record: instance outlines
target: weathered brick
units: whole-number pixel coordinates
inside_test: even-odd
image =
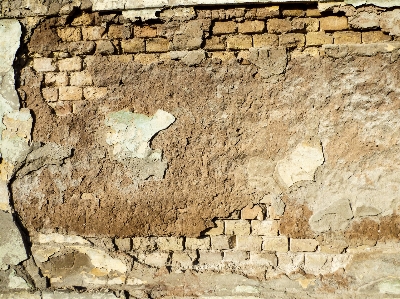
[[[228,235],[250,235],[250,222],[246,220],[225,220],[225,234]]]
[[[280,12],[279,7],[280,6],[268,6],[270,7],[266,7],[258,8],[256,10],[256,17],[262,19],[270,17],[279,17]]]
[[[73,42],[80,41],[82,38],[81,28],[69,27],[65,28],[58,28],[57,32],[59,37],[64,41],[69,41]]]
[[[252,63],[249,60],[250,52],[247,50],[242,50],[244,51],[239,51],[239,53],[237,55],[237,60],[243,65],[249,65]]]
[[[224,62],[225,61],[236,60],[236,58],[234,52],[222,51],[224,52],[212,52],[212,58],[218,59]]]
[[[320,29],[323,31],[337,31],[344,30],[348,29],[348,21],[347,17],[327,16],[329,17],[326,17],[320,18]]]
[[[283,236],[279,236],[277,237],[263,237],[263,240],[262,249],[266,251],[272,251],[283,252],[287,252],[288,250],[288,238]]]
[[[282,12],[283,17],[300,17],[305,15],[305,11],[302,9],[283,9]]]
[[[180,251],[184,249],[183,246],[183,238],[171,237],[159,237],[156,239],[156,243],[159,250],[166,251]]]
[[[129,238],[116,238],[115,241],[115,245],[117,246],[118,250],[123,251],[130,251],[132,247],[132,240]]]
[[[94,21],[94,14],[91,14],[83,12],[83,13],[76,17],[75,17],[71,23],[72,26],[85,26],[92,25]]]
[[[371,43],[384,42],[391,41],[392,37],[386,34],[381,31],[370,31],[368,32],[362,32],[362,43]]]
[[[316,250],[319,243],[317,240],[313,239],[290,239],[290,250],[294,252],[312,252]]]
[[[42,88],[42,95],[44,99],[48,102],[56,102],[58,99],[58,88],[50,87],[46,88]]]
[[[355,32],[349,31],[347,32],[334,32],[333,35],[334,40],[334,44],[346,44],[361,43],[361,32]]]
[[[191,268],[193,266],[193,262],[197,259],[197,253],[194,251],[186,252],[188,251],[182,252],[173,252],[171,266],[176,267],[180,269],[184,268],[185,269]]]
[[[144,262],[148,265],[159,268],[165,266],[167,263],[169,256],[169,254],[165,252],[154,252],[146,254]]]
[[[274,220],[266,220],[262,221],[256,220],[252,220],[251,223],[251,234],[253,235],[268,236],[276,236],[278,235],[279,225],[278,221]]]
[[[222,253],[219,251],[207,251],[199,250],[199,264],[211,265],[220,264],[222,261]]]
[[[204,234],[207,235],[214,236],[219,235],[223,235],[224,233],[224,221],[220,220],[215,220],[214,223],[215,227],[210,228],[207,230],[206,230]]]
[[[194,250],[200,249],[202,250],[206,250],[210,249],[210,237],[208,236],[204,236],[206,237],[196,238],[186,238],[185,243],[185,249]]]
[[[254,220],[254,219],[263,220],[264,216],[264,214],[262,208],[258,205],[249,205],[247,206],[241,210],[241,219]]]
[[[157,36],[157,28],[149,26],[134,26],[133,30],[134,32],[134,37],[141,38],[152,38]]]
[[[235,236],[231,236],[220,235],[216,236],[211,236],[211,246],[213,250],[231,249],[235,247],[236,241],[236,240]]]
[[[304,253],[292,253],[289,252],[285,253],[277,253],[278,263],[278,268],[284,272],[287,273],[291,273],[297,271],[298,271],[304,267]]]
[[[63,59],[58,61],[58,67],[60,71],[80,71],[82,68],[82,60],[80,57],[76,56],[75,57]]]
[[[157,247],[156,242],[156,238],[152,237],[149,238],[145,237],[134,237],[136,238],[132,238],[132,249],[136,251],[146,251],[144,252],[154,251],[156,248]],[[95,89],[90,87],[91,88],[84,88],[87,89]],[[105,87],[102,89],[106,89]]]
[[[310,32],[306,34],[306,45],[309,46],[318,46],[326,44],[333,44],[333,37],[330,35],[323,32]]]
[[[92,76],[91,76],[89,72],[83,71],[81,72],[74,72],[70,74],[70,85],[75,86],[89,86],[93,84]]]
[[[108,37],[111,39],[127,39],[131,37],[131,28],[127,26],[123,25],[110,25],[110,26],[108,30]]]
[[[124,53],[135,53],[144,52],[145,50],[145,43],[144,39],[138,38],[135,38],[127,40],[122,40],[121,42],[121,46]]]
[[[288,34],[283,34],[279,36],[279,45],[285,47],[292,48],[299,47],[303,47],[305,44],[305,35],[300,33],[286,33]]]
[[[391,35],[398,36],[400,36],[400,22],[399,24],[400,16],[400,9],[393,9],[395,10],[382,12],[380,16],[380,22],[379,24],[383,32],[387,32]]]
[[[110,55],[114,54],[115,50],[115,48],[112,42],[108,40],[99,40],[101,41],[96,41],[96,53],[106,55]]]
[[[320,13],[319,9],[306,9],[306,16],[309,17],[320,17],[321,15],[321,11]]]
[[[224,257],[224,261],[230,262],[239,263],[243,262],[249,259],[249,254],[245,251],[231,250],[227,250],[223,252]]]
[[[62,101],[77,101],[82,100],[83,93],[82,88],[73,86],[63,86],[59,88],[59,100]]]
[[[205,44],[204,49],[207,50],[224,50],[225,48],[225,37],[217,36],[213,36],[210,38],[205,40]]]
[[[226,41],[227,43],[227,49],[236,50],[241,50],[248,49],[252,47],[252,36],[246,35],[235,35],[233,36],[229,36]]]
[[[256,47],[266,47],[271,46],[275,47],[279,45],[278,35],[265,33],[267,34],[253,35],[253,46]]]
[[[296,18],[291,21],[292,26],[292,30],[295,31],[295,30],[298,31],[315,32],[319,30],[319,20],[315,18]]]
[[[239,250],[252,251],[261,251],[262,245],[262,241],[263,243],[262,237],[258,236],[236,236],[236,245],[235,249]]]
[[[149,64],[158,62],[158,56],[155,54],[138,54],[134,56],[134,61],[139,63],[142,64]]]
[[[318,275],[327,273],[331,271],[330,258],[328,261],[328,255],[319,253],[306,253],[304,257],[304,271],[308,274]]]
[[[90,41],[103,39],[106,37],[104,37],[106,29],[104,27],[100,26],[92,26],[90,27],[83,27],[82,30],[82,34],[83,40],[88,40]]]
[[[85,99],[88,100],[99,100],[105,98],[107,94],[107,87],[85,87],[83,90],[83,94]]]
[[[73,55],[84,55],[93,54],[95,50],[95,47],[96,45],[94,41],[84,41],[80,42],[71,42],[66,45],[69,53],[70,53]]]
[[[167,52],[169,49],[169,42],[167,39],[159,38],[154,38],[146,40],[146,52]]]
[[[243,23],[239,23],[238,26],[238,32],[246,34],[247,33],[261,33],[264,31],[265,25],[264,21],[254,20],[256,21],[244,21]]]
[[[379,17],[377,13],[364,11],[365,12],[359,12],[356,16],[349,18],[349,23],[352,28],[361,29],[366,29],[379,28]]]
[[[283,33],[290,32],[292,28],[292,26],[290,21],[286,19],[269,19],[267,23],[267,29],[269,33]]]
[[[226,34],[235,33],[237,29],[237,23],[233,21],[228,21],[224,22],[215,22],[214,27],[213,25],[212,31],[214,35],[219,35]]]
[[[63,72],[50,72],[45,74],[45,84],[48,86],[64,86],[68,85],[68,77],[67,73]]]
[[[33,63],[33,69],[34,67],[35,71],[42,72],[51,72],[56,70],[56,66],[54,65],[53,60],[52,58],[34,58]]]
[[[249,262],[252,264],[259,266],[269,266],[276,267],[278,263],[277,257],[274,253],[260,252],[250,252],[250,257]]]

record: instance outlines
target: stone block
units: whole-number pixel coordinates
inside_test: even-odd
[[[391,36],[390,36],[386,34],[381,31],[369,31],[367,32],[363,32],[361,33],[362,37],[362,43],[374,43],[391,41]]]
[[[93,26],[89,27],[83,27],[82,30],[82,34],[83,40],[93,41],[96,40],[104,39],[104,35],[106,30],[104,27],[100,26]]]
[[[33,68],[38,72],[51,72],[56,70],[56,67],[54,63],[52,58],[34,58],[33,63]]]
[[[207,251],[199,250],[199,264],[207,265],[211,265],[220,264],[222,261],[222,252],[218,251]]]
[[[82,35],[81,28],[69,27],[65,28],[58,28],[57,30],[58,36],[63,40],[61,41],[72,42],[76,42],[81,40],[82,39]]]
[[[203,250],[209,250],[210,248],[210,237],[208,236],[204,236],[206,237],[194,238],[186,238],[185,243],[185,249],[194,250],[200,249]]]
[[[220,235],[224,234],[224,230],[225,224],[223,220],[215,220],[214,223],[215,226],[206,230],[203,234],[213,236]]]
[[[282,12],[283,17],[300,17],[304,16],[306,12],[302,9],[283,9]]]
[[[265,7],[257,8],[256,11],[256,17],[260,19],[263,19],[271,17],[279,17],[280,13],[280,11],[279,6],[268,6],[270,7]]]
[[[205,44],[204,49],[207,50],[225,50],[225,37],[217,36],[212,36],[211,38],[205,39]]]
[[[348,21],[347,17],[329,16],[327,17],[320,18],[320,29],[323,31],[337,31],[344,30],[348,29]]]
[[[361,32],[344,31],[342,32],[334,32],[333,35],[334,40],[334,44],[352,44],[356,43],[357,44],[361,43]]]
[[[60,71],[81,71],[82,69],[82,59],[78,56],[73,56],[75,57],[63,59],[58,61],[58,67]]]
[[[279,34],[283,33],[290,32],[292,28],[292,25],[290,21],[286,19],[269,19],[267,23],[267,27],[268,33]]]
[[[236,245],[235,249],[239,250],[250,251],[261,251],[262,243],[263,241],[261,236],[236,236]]]
[[[77,101],[82,100],[83,96],[83,92],[81,87],[69,86],[63,86],[59,88],[59,100],[62,101]]]
[[[42,88],[42,95],[44,99],[48,102],[54,102],[58,101],[58,88],[50,87],[48,88]]]
[[[381,13],[380,17],[380,21],[379,24],[382,30],[383,31],[388,33],[391,35],[400,36],[400,26],[399,22],[400,18],[400,9],[394,9],[394,10]]]
[[[312,252],[316,250],[319,243],[317,240],[313,239],[290,239],[290,250],[294,252]]]
[[[107,40],[99,40],[101,41],[96,41],[96,53],[99,54],[106,55],[110,55],[114,54],[115,50],[114,44],[111,41]]]
[[[349,23],[352,28],[359,29],[368,29],[379,28],[379,17],[377,13],[364,11],[360,12],[356,15],[350,18],[349,19]]]
[[[330,35],[323,32],[310,32],[306,34],[306,46],[318,46],[326,44],[333,44],[333,37]]]
[[[137,53],[144,52],[145,50],[145,43],[144,39],[138,38],[135,38],[127,40],[122,40],[121,42],[121,46],[124,53]]]
[[[93,15],[95,14],[91,14],[83,12],[83,13],[74,18],[72,22],[71,23],[72,26],[89,26],[93,24],[95,16]]]
[[[139,38],[153,38],[157,36],[157,29],[156,27],[148,26],[134,26],[133,29],[134,33],[134,37]]]
[[[48,86],[64,86],[68,85],[69,79],[68,81],[68,76],[66,72],[50,72],[45,74],[45,84]]]
[[[305,35],[300,33],[286,33],[288,34],[283,34],[279,36],[279,44],[280,46],[289,48],[302,47],[305,45]]]
[[[168,261],[169,255],[169,253],[165,252],[154,252],[146,254],[144,261],[144,263],[151,266],[160,268],[161,267],[166,266]]]
[[[267,251],[286,252],[288,251],[288,245],[289,247],[288,238],[283,236],[278,236],[276,237],[263,237],[262,250]]]
[[[83,71],[81,72],[74,72],[70,74],[70,85],[73,86],[89,86],[93,84],[92,76],[91,76],[89,72]]]
[[[253,235],[268,236],[277,236],[278,234],[279,226],[279,222],[275,220],[267,220],[261,221],[257,220],[253,220],[252,222],[251,220],[251,234]]]
[[[250,256],[249,263],[259,266],[269,266],[276,267],[278,263],[277,257],[276,254],[272,253],[262,252],[250,252]]]
[[[277,253],[278,265],[277,267],[286,274],[292,273],[298,271],[304,267],[304,253]]]
[[[111,39],[128,39],[132,36],[131,29],[129,26],[121,25],[110,25],[109,29],[108,30],[108,38]]]
[[[150,237],[134,237],[136,238],[132,238],[132,250],[138,251],[142,251],[147,252],[156,250],[157,247],[156,242],[156,238]]]
[[[159,38],[153,38],[146,40],[146,52],[167,52],[169,49],[169,42],[167,39]]]
[[[184,249],[183,246],[183,238],[175,237],[160,237],[156,238],[156,243],[159,250],[166,251],[180,251]]]
[[[83,41],[81,42],[71,42],[66,45],[67,49],[68,52],[73,55],[86,55],[93,54],[95,50],[96,45],[94,41]]]
[[[154,54],[138,54],[134,56],[134,61],[144,65],[148,64],[157,63],[159,60],[158,55]]]
[[[320,17],[321,15],[321,11],[320,13],[319,9],[306,9],[306,16],[309,17]]]
[[[222,51],[224,52],[212,52],[211,57],[222,61],[223,62],[232,60],[236,60],[236,57],[234,52],[226,51]]]
[[[190,269],[193,265],[194,262],[197,258],[197,253],[194,251],[185,251],[183,252],[174,252],[172,256],[172,259],[171,266],[177,268],[182,269]]]
[[[234,236],[216,235],[218,236],[211,236],[211,246],[212,250],[216,250],[231,249],[235,247],[236,241],[236,237]]]
[[[225,220],[225,234],[228,235],[250,235],[250,222],[246,220]]]
[[[263,21],[256,20],[254,21],[245,21],[242,23],[238,23],[238,32],[244,34],[258,33],[262,33],[264,30],[265,26],[265,22]]]
[[[292,21],[292,29],[293,31],[297,30],[295,31],[317,32],[319,29],[319,20],[315,18],[297,18],[293,20]]]
[[[229,36],[226,41],[227,43],[227,49],[234,50],[241,50],[248,49],[252,47],[252,37],[248,35],[236,35],[234,36]]]
[[[132,247],[132,242],[130,238],[116,238],[114,242],[118,249],[118,250],[123,251],[130,251]]]
[[[86,100],[99,100],[105,98],[107,95],[107,87],[85,87],[83,90],[83,95]]]
[[[326,274],[326,269],[324,272],[324,268],[331,268],[327,265],[328,259],[328,255],[319,253],[306,253],[304,259],[304,271],[308,274],[318,275],[322,274]]]
[[[237,60],[243,65],[249,65],[251,64],[249,60],[249,58],[250,52],[247,50],[243,50],[245,51],[239,51],[237,55]]]
[[[265,33],[266,34],[253,35],[253,47],[259,48],[264,47],[277,47],[279,44],[278,35]]]
[[[240,263],[248,260],[249,258],[249,254],[247,251],[229,250],[225,250],[227,251],[223,251],[223,259],[225,262],[229,262]]]
[[[219,35],[235,33],[237,29],[237,23],[233,21],[228,21],[224,22],[215,22],[213,27],[212,30],[213,35]]]
[[[241,219],[253,220],[254,219],[262,220],[264,219],[264,215],[263,210],[259,205],[249,205],[247,206],[241,210]]]

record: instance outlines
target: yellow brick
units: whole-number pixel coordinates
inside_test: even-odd
[[[123,25],[112,25],[109,27],[108,36],[109,38],[114,39],[127,39],[131,37],[131,28]]]
[[[59,28],[57,31],[59,37],[64,41],[72,41],[70,42],[76,41],[80,41],[82,37],[81,30],[81,28],[75,28],[71,27],[69,28]]]
[[[241,33],[262,33],[265,27],[265,23],[263,21],[259,21],[258,20],[254,21],[247,21],[238,24],[238,32]]]
[[[319,20],[315,18],[296,18],[292,20],[292,30],[295,31],[301,31],[301,32],[305,30],[308,32],[315,32],[319,30]]]
[[[226,21],[228,22],[215,22],[215,23],[212,30],[213,32],[213,34],[218,35],[224,34],[235,33],[237,28],[237,26],[236,22],[230,21]]]
[[[288,34],[283,34],[279,36],[279,45],[282,46],[291,48],[298,47],[303,47],[305,44],[305,35],[300,33],[286,33]]]
[[[290,21],[285,19],[269,19],[267,25],[267,29],[269,33],[285,33],[291,31],[292,26]]]
[[[59,100],[64,101],[75,101],[82,100],[82,88],[73,86],[67,86],[65,87],[60,87],[59,90]]]
[[[270,7],[266,7],[258,8],[256,10],[256,17],[258,18],[277,17],[280,15],[279,6],[268,6]]]
[[[98,100],[104,98],[107,94],[107,87],[85,87],[83,90],[83,94],[85,99],[88,100]]]
[[[346,44],[361,43],[361,32],[353,32],[349,31],[347,32],[335,32],[333,33],[334,41],[335,44]]]
[[[90,73],[86,72],[87,71],[84,71],[80,72],[74,72],[70,74],[70,85],[73,86],[89,86],[93,84],[93,81],[91,76]]]
[[[93,23],[94,19],[94,15],[83,12],[82,14],[78,16],[72,21],[71,25],[74,26],[90,25]]]
[[[306,34],[306,45],[309,46],[318,46],[326,44],[333,44],[333,37],[323,32],[310,32]]]
[[[368,32],[362,32],[362,42],[365,43],[369,43],[384,42],[391,41],[391,36],[385,34],[381,31],[372,31]]]
[[[320,18],[320,29],[323,31],[335,31],[344,30],[348,29],[348,22],[347,17],[327,16],[329,17],[326,17]]]
[[[45,84],[48,86],[64,86],[68,85],[68,78],[67,73],[63,72],[50,72],[45,74]]]
[[[80,71],[82,68],[82,60],[79,56],[75,56],[75,57],[63,59],[58,61],[58,66],[60,71]]]
[[[105,38],[103,37],[105,33],[106,29],[104,27],[100,26],[93,26],[91,27],[84,27],[82,28],[82,32],[83,40],[97,40]]]
[[[135,53],[144,52],[145,50],[145,44],[144,39],[138,38],[132,38],[134,39],[126,40],[122,40],[121,42],[121,46],[124,53]]]
[[[235,59],[236,59],[235,54],[232,52],[227,52],[223,51],[225,52],[213,52],[212,54],[212,58],[215,58],[220,60],[224,62],[225,61],[229,61]]]
[[[159,59],[157,55],[155,54],[139,54],[134,56],[134,61],[142,64],[149,64],[157,62]]]
[[[278,35],[265,33],[267,34],[254,35],[253,38],[253,46],[256,47],[279,46],[278,45]]]
[[[42,91],[42,95],[44,99],[48,102],[56,102],[58,99],[58,89],[56,88],[51,87],[47,88],[43,88]]]
[[[134,37],[150,38],[158,36],[157,35],[157,28],[156,28],[149,26],[134,26]]]
[[[286,9],[282,11],[282,15],[285,17],[300,17],[305,15],[305,11],[302,9]]]
[[[169,43],[167,39],[159,38],[151,38],[153,39],[146,40],[146,52],[167,52],[169,49]]]
[[[237,50],[241,50],[248,49],[252,47],[252,37],[247,35],[237,35],[233,36],[229,36],[227,39],[227,49]]]
[[[320,9],[307,9],[306,12],[306,16],[309,17],[320,17],[321,15],[320,11],[318,10]]]
[[[205,44],[204,49],[207,50],[224,50],[225,48],[225,37],[216,36],[212,36],[211,38],[205,40]]]

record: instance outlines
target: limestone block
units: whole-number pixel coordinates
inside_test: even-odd
[[[89,245],[91,243],[82,237],[74,235],[66,235],[55,233],[45,234],[41,233],[37,233],[31,237],[34,242],[44,244],[48,243],[69,244],[80,244],[85,245],[85,244]]]
[[[11,214],[0,210],[0,227],[2,228],[0,231],[0,270],[6,270],[9,265],[16,265],[28,258],[26,252],[21,233],[14,222],[13,218]]]
[[[214,223],[215,226],[206,230],[204,234],[206,235],[215,236],[224,234],[224,230],[225,224],[223,220],[215,220]]]
[[[113,39],[129,39],[132,35],[131,28],[127,26],[123,25],[110,25],[109,29],[108,30],[108,38]]]
[[[252,47],[252,37],[248,35],[233,35],[235,36],[230,36],[226,38],[227,49],[234,50],[241,50],[248,49]]]
[[[362,32],[362,43],[373,43],[386,42],[391,41],[391,36],[390,36],[386,34],[381,31],[370,31],[366,32]]]
[[[133,34],[135,38],[153,38],[157,36],[157,29],[156,27],[148,26],[134,26],[133,29],[134,34]]]
[[[98,40],[106,38],[104,37],[106,30],[107,29],[102,26],[93,26],[89,27],[83,27],[82,30],[82,34],[83,40],[93,41]]]
[[[264,216],[264,214],[262,208],[258,205],[249,205],[247,206],[241,210],[241,219],[253,220],[254,219],[263,220]]]
[[[42,299],[41,293],[40,292],[36,292],[32,293],[31,291],[16,291],[18,292],[14,292],[8,293],[0,294],[0,299],[17,299],[15,298],[22,299]]]
[[[56,67],[54,63],[52,58],[34,58],[33,63],[33,67],[36,71],[41,72],[51,72],[56,70]]]
[[[250,258],[248,262],[255,265],[260,266],[269,266],[276,267],[278,263],[277,257],[276,254],[272,253],[262,252],[250,252]]]
[[[319,20],[315,18],[297,18],[292,20],[292,30],[297,30],[301,31],[305,30],[307,32],[315,32],[319,30]]]
[[[153,38],[146,40],[146,52],[167,52],[169,49],[169,42],[167,39],[159,38]]]
[[[87,26],[92,25],[92,24],[94,21],[94,14],[91,14],[84,12],[82,13],[76,17],[74,19],[71,23],[72,26]]]
[[[66,45],[68,52],[73,55],[86,55],[93,54],[94,50],[96,45],[94,41],[84,41],[80,42],[71,42]]]
[[[337,31],[344,30],[348,29],[348,21],[347,17],[327,16],[329,17],[326,17],[320,18],[320,29],[323,31]]]
[[[84,99],[89,100],[99,100],[105,98],[108,92],[107,87],[86,87],[83,89],[83,93]]]
[[[116,238],[114,242],[118,249],[118,250],[123,251],[130,251],[132,247],[132,242],[130,238]]]
[[[166,251],[180,251],[184,249],[183,246],[183,238],[173,237],[160,237],[156,238],[156,243],[159,250]]]
[[[298,144],[292,153],[286,158],[278,162],[276,166],[276,175],[280,180],[282,184],[288,188],[297,182],[305,180],[314,180],[314,174],[317,168],[324,163],[324,157],[321,146],[318,142],[314,143],[303,142]]]
[[[213,35],[219,35],[235,33],[237,29],[237,23],[233,21],[228,21],[224,22],[215,22],[213,27],[212,30]]]
[[[199,250],[199,263],[205,265],[217,265],[221,263],[222,261],[222,252],[218,251],[207,251]]]
[[[82,39],[82,35],[81,28],[68,27],[66,28],[58,28],[57,31],[58,35],[63,41],[70,42],[76,42],[81,40]]]
[[[166,266],[169,256],[170,255],[166,252],[154,252],[146,254],[145,261],[144,259],[145,264],[149,265],[153,267],[157,267],[159,268],[165,266]]]
[[[319,243],[317,240],[313,239],[290,239],[290,251],[297,252],[312,252],[316,250]]]
[[[67,101],[62,101],[64,102],[50,102],[48,103],[50,107],[52,107],[57,116],[66,116],[72,113],[73,112],[73,108],[72,103],[71,103]]]
[[[92,76],[91,76],[89,72],[83,71],[81,72],[76,72],[70,73],[70,85],[73,86],[78,86],[80,87],[85,86],[89,86],[93,84]]]
[[[256,220],[252,220],[251,223],[251,234],[253,235],[266,236],[278,236],[279,222],[275,220],[266,220],[262,221]]]
[[[303,47],[305,44],[305,35],[300,33],[286,33],[288,34],[283,34],[279,36],[279,45],[283,47],[293,48],[298,47]]]
[[[225,220],[225,234],[228,235],[242,235],[240,236],[246,235],[250,235],[250,222],[246,220]]]
[[[262,21],[257,20],[253,21],[245,21],[242,23],[238,23],[238,32],[244,34],[258,33],[262,33],[263,32],[265,27],[265,23]]]
[[[189,66],[199,65],[202,61],[206,58],[205,51],[201,49],[201,50],[192,51],[188,51],[185,56],[181,59],[182,62]]]
[[[0,180],[0,210],[8,212],[10,212],[11,208],[9,200],[9,192],[7,184],[7,182],[1,179]]]
[[[277,253],[278,265],[277,267],[285,273],[288,274],[293,272],[298,271],[304,267],[304,253]]]
[[[236,57],[234,52],[229,52],[226,51],[222,52],[212,52],[212,56],[210,57],[223,61],[221,62],[236,60]]]
[[[288,238],[283,236],[279,236],[275,237],[263,237],[262,250],[267,251],[286,252],[288,251],[289,244],[288,242]]]
[[[282,12],[283,17],[301,17],[305,15],[305,11],[302,9],[283,9]]]
[[[292,25],[290,21],[286,19],[269,19],[267,23],[267,27],[268,33],[276,34],[280,34],[288,32],[290,32],[292,28]]]
[[[330,262],[328,265],[328,257],[326,254],[316,253],[306,253],[305,256],[304,271],[309,274],[317,275],[329,273],[330,268]]]
[[[352,28],[361,29],[366,29],[379,28],[379,17],[377,13],[373,12],[362,11],[360,12],[354,16],[349,18],[349,24]]]
[[[307,10],[306,8],[306,16],[309,17],[320,17],[321,15],[321,11],[320,13],[319,9],[308,8]]]
[[[121,46],[124,53],[135,53],[144,52],[145,50],[145,43],[144,39],[138,38],[135,38],[127,40],[122,40],[121,42]]]
[[[261,236],[236,236],[236,245],[235,249],[239,250],[250,251],[261,251],[261,246],[263,241]]]
[[[382,31],[387,32],[391,35],[399,36],[400,34],[400,26],[399,22],[400,16],[400,9],[394,9],[394,10],[381,13],[380,17],[380,21],[379,23],[382,30]]]
[[[198,250],[196,249],[206,250],[210,249],[210,237],[208,236],[204,236],[206,237],[196,238],[186,238],[185,241],[185,249],[192,250]]]
[[[240,263],[248,260],[249,258],[249,254],[247,251],[229,250],[225,250],[223,253],[223,260],[226,262],[231,262],[240,264]]]
[[[271,46],[276,47],[279,45],[278,36],[279,35],[264,33],[266,34],[261,34],[253,35],[253,46],[256,48],[266,47]]]
[[[158,63],[159,61],[159,56],[155,54],[142,54],[142,53],[134,56],[134,61],[144,65],[155,63]]]
[[[306,46],[318,46],[326,44],[333,44],[333,37],[330,35],[323,32],[310,32],[306,34]]]
[[[48,86],[64,86],[68,85],[68,81],[69,82],[67,73],[63,72],[48,72],[50,73],[45,73],[45,84]]]
[[[111,41],[107,40],[98,40],[100,41],[96,41],[96,53],[104,55],[110,55],[114,54],[115,50],[114,44]]]
[[[174,267],[181,269],[190,269],[197,258],[197,254],[196,251],[189,251],[179,252],[173,252],[171,266]]]
[[[156,243],[156,238],[151,238],[153,237],[148,238],[144,237],[134,237],[136,238],[132,238],[132,250],[141,251],[153,251],[157,248]]]
[[[77,101],[82,100],[83,93],[81,87],[69,86],[63,86],[59,88],[59,100],[62,101]]]
[[[77,56],[70,58],[66,58],[58,61],[58,67],[60,71],[81,71],[82,69],[82,59],[78,56]]]
[[[211,38],[206,39],[204,49],[207,50],[225,50],[225,37],[217,36],[211,36]]]
[[[236,241],[236,237],[234,236],[217,235],[215,236],[211,236],[211,246],[212,250],[218,250],[227,249],[231,249],[235,247]]]
[[[202,20],[192,20],[194,21],[189,21],[181,25],[178,29],[173,36],[172,42],[169,49],[176,50],[193,50],[200,49],[202,45],[203,41],[203,30],[208,30],[211,24],[210,21]]]
[[[270,6],[257,8],[256,11],[256,17],[258,18],[262,18],[274,17],[278,17],[280,13],[279,6],[275,5],[276,6]]]
[[[343,31],[341,32],[335,32],[333,33],[334,43],[337,44],[346,44],[361,43],[361,32]]]

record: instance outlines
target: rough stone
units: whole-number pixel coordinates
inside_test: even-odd
[[[227,49],[234,50],[241,50],[248,49],[252,47],[252,37],[247,35],[231,35],[233,36],[228,36],[226,40]]]
[[[259,48],[271,46],[277,46],[279,45],[278,36],[274,34],[269,34],[265,33],[267,34],[261,34],[253,35],[253,45],[255,48]]]
[[[215,22],[213,27],[212,30],[213,35],[219,35],[235,33],[237,29],[237,23],[233,21],[228,21],[224,22]]]
[[[386,42],[391,41],[391,36],[390,36],[386,34],[381,31],[370,31],[366,32],[362,32],[362,43],[371,43]]]
[[[128,39],[130,38],[132,34],[131,32],[131,28],[123,25],[111,25],[108,30],[108,37],[111,39]]]
[[[334,43],[337,44],[354,44],[361,43],[361,32],[349,32],[343,31],[341,32],[337,32],[333,33]]]
[[[79,293],[75,292],[59,291],[50,292],[46,291],[47,292],[43,292],[42,299],[116,299],[119,297],[115,296],[112,292],[97,292]]]
[[[236,236],[236,245],[235,249],[239,250],[250,251],[261,251],[262,239],[262,237],[258,236]]]
[[[145,50],[145,43],[144,39],[138,38],[133,38],[133,39],[121,41],[121,46],[124,53],[137,53],[144,52]]]
[[[313,239],[290,239],[290,251],[299,252],[312,252],[316,250],[319,243],[317,240]]]
[[[246,220],[225,220],[225,234],[228,235],[239,235],[237,236],[245,235],[249,235],[250,233],[250,222]]]
[[[146,51],[149,52],[167,52],[169,48],[169,42],[167,39],[159,38],[154,38],[146,40]]]
[[[77,86],[81,87],[84,86],[89,86],[93,84],[93,81],[91,75],[87,72],[83,71],[81,72],[74,72],[70,74],[70,85],[73,86]]]
[[[379,17],[377,13],[364,11],[351,18],[349,18],[349,24],[352,28],[361,29],[370,29],[379,28]]]
[[[387,32],[391,35],[399,36],[400,34],[400,25],[399,23],[400,9],[395,9],[391,11],[383,12],[380,16],[380,21],[379,23],[382,30],[382,31]]]
[[[69,82],[67,73],[63,72],[55,72],[53,73],[46,73],[45,76],[45,84],[48,86],[64,86],[68,85],[68,81]]]
[[[156,243],[159,250],[166,251],[180,251],[184,249],[183,246],[183,240],[182,238],[168,237],[159,237],[156,239]]]
[[[93,41],[103,39],[106,31],[106,28],[105,28],[101,26],[92,26],[90,27],[83,27],[82,30],[82,34],[83,40]]]
[[[296,47],[303,47],[305,44],[305,35],[300,33],[286,33],[288,34],[283,34],[279,36],[279,45],[283,47],[293,48]]]
[[[188,51],[186,55],[181,59],[182,62],[189,66],[199,65],[206,57],[205,51],[203,50],[198,50],[194,51]]]
[[[320,18],[320,29],[323,31],[337,31],[344,30],[348,29],[348,21],[346,17],[329,16],[327,17]]]
[[[222,235],[220,236],[211,236],[211,246],[212,250],[216,250],[231,249],[235,247],[235,245],[236,241],[235,236],[226,236]]]
[[[200,249],[202,250],[206,250],[210,249],[210,237],[206,236],[208,237],[196,238],[186,238],[185,241],[185,249],[194,250]]]
[[[241,210],[241,219],[253,220],[254,219],[263,220],[264,218],[264,214],[262,208],[258,205],[253,205],[255,206],[249,205],[247,206]]]
[[[70,28],[66,27],[68,28],[59,28],[57,31],[58,35],[63,41],[72,42],[76,42],[81,40],[82,39],[82,35],[81,28]]]
[[[63,86],[59,88],[59,100],[62,101],[77,101],[82,100],[83,92],[81,87],[71,86]]]
[[[224,221],[220,220],[213,221],[215,226],[205,231],[205,235],[215,236],[224,234],[224,229],[225,225]]]
[[[82,60],[80,57],[76,56],[75,57],[63,59],[58,61],[58,67],[60,71],[81,71],[82,69]]]
[[[309,46],[318,46],[326,44],[333,44],[333,37],[330,35],[323,32],[310,32],[306,34],[306,45]]]
[[[278,234],[279,225],[278,221],[274,220],[266,220],[262,221],[256,220],[252,220],[251,223],[251,233],[252,235],[271,236],[277,236]]]
[[[56,66],[55,66],[52,58],[34,58],[33,65],[33,67],[36,71],[41,72],[51,72],[56,70]]]
[[[285,19],[269,19],[267,23],[267,27],[268,33],[276,34],[280,34],[284,33],[289,32],[292,30],[292,25],[290,21]]]
[[[262,33],[263,32],[265,27],[265,23],[263,21],[259,21],[255,20],[257,21],[247,21],[238,24],[238,32],[244,34],[258,33]]]
[[[267,251],[286,252],[290,249],[289,248],[288,237],[278,236],[276,237],[263,237],[262,250]]]

